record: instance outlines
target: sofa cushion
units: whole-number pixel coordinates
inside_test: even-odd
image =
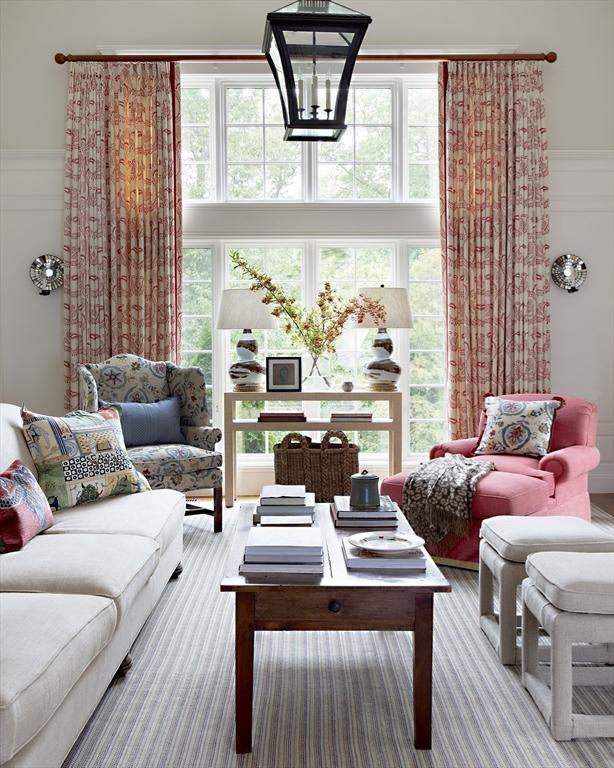
[[[583,519],[565,516],[527,517],[502,516],[484,520],[479,534],[507,561],[523,563],[530,554],[543,551],[610,552],[614,552],[614,537]]]
[[[93,501],[99,498],[139,492],[142,488],[142,482],[127,454],[121,429],[119,413],[116,408],[110,407],[94,413],[75,411],[60,417],[45,416],[22,410],[24,436],[37,468],[38,480],[51,505],[55,510]]]
[[[540,479],[520,474],[498,471],[493,471],[478,481],[476,493],[473,498],[471,510],[473,519],[482,519],[500,515],[531,515],[546,506],[550,495],[549,484]],[[383,481],[380,493],[390,495],[401,507],[403,487],[407,474],[399,473]]]
[[[185,511],[185,496],[173,490],[152,490],[146,494],[117,497],[98,501],[83,507],[77,507],[56,513],[54,526],[48,530],[48,534],[126,534],[144,536],[154,540],[159,544],[162,555],[181,527]]]
[[[46,723],[90,664],[111,639],[117,622],[116,607],[111,599],[97,596],[66,594],[18,594],[9,592],[0,594],[0,614],[2,618],[2,631],[0,635],[0,657],[2,661],[2,673],[0,680],[0,763],[7,761],[27,743]]]
[[[554,606],[564,611],[593,614],[614,614],[614,553],[554,552],[540,552],[529,555],[526,565],[527,575],[535,585]]]
[[[549,496],[555,495],[555,478],[552,472],[539,469],[539,460],[530,457],[501,455],[490,454],[488,455],[481,455],[472,457],[476,460],[492,462],[495,466],[496,470],[513,474],[520,474],[539,479],[548,484]]]
[[[0,403],[0,468],[8,467],[17,457],[36,475],[36,469],[33,460],[24,438],[22,425],[21,410],[19,406],[5,403]]]
[[[29,540],[53,524],[53,516],[47,500],[32,472],[20,459],[16,459],[0,476],[0,553],[20,550]]]
[[[5,554],[0,559],[0,592],[43,592],[96,595],[110,598],[115,601],[119,618],[123,615],[156,568],[160,554],[160,547],[154,540],[141,536],[126,535],[75,534],[71,535],[38,536],[19,552]]]
[[[136,447],[128,449],[128,455],[135,466],[147,477],[151,475],[165,475],[174,473],[183,474],[187,472],[197,472],[217,468],[222,465],[222,453],[209,451],[187,444],[164,444],[162,445]]]

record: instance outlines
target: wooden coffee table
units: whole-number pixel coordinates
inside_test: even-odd
[[[249,753],[252,748],[252,728],[254,631],[327,631],[383,631],[414,631],[413,689],[414,707],[414,744],[417,749],[431,749],[433,602],[434,592],[451,592],[451,586],[428,555],[426,572],[405,575],[346,570],[341,539],[352,534],[357,529],[335,529],[331,518],[328,504],[317,504],[315,522],[322,530],[325,550],[324,576],[297,576],[245,578],[237,573],[243,557],[246,538],[252,523],[252,505],[245,505],[239,512],[238,531],[226,574],[220,586],[221,592],[236,592],[235,610],[236,753]],[[411,529],[400,511],[398,532],[406,532]]]

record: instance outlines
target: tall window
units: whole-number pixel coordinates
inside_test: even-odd
[[[440,248],[409,248],[409,289],[414,325],[409,334],[409,438],[410,453],[420,454],[428,451],[430,447],[443,439],[444,431],[444,365],[443,310]]]
[[[407,175],[408,183],[407,195],[409,199],[436,199],[438,192],[438,114],[437,89],[433,88],[410,88],[407,92],[408,115],[407,144],[408,171]]]
[[[183,270],[182,365],[200,367],[204,370],[209,391],[211,390],[213,379],[213,312],[212,289],[212,248],[184,248],[183,253]]]
[[[229,265],[228,252],[235,248],[311,307],[325,281],[329,281],[343,296],[355,295],[364,287],[383,285],[408,287],[414,322],[413,330],[394,330],[395,357],[402,366],[405,410],[404,441],[406,456],[422,455],[445,435],[443,314],[437,207],[437,95],[434,76],[396,77],[361,83],[357,79],[348,99],[347,132],[339,143],[285,142],[278,92],[265,81],[224,77],[184,81],[182,110],[185,215],[184,220],[183,363],[204,367],[219,424],[223,391],[230,386],[227,375],[240,329],[231,333],[215,331],[214,315],[222,288],[248,285]],[[336,387],[346,379],[363,386],[362,370],[372,355],[373,331],[347,328],[339,340],[328,371]],[[266,461],[281,434],[256,431],[240,433],[238,451]],[[262,362],[269,355],[295,355],[303,352],[292,348],[283,331],[256,331]],[[373,460],[387,451],[385,432],[359,433],[350,435]],[[255,419],[262,408],[282,408],[282,403],[258,401],[239,405],[239,417]],[[303,405],[312,417],[352,407],[343,402]],[[385,403],[368,400],[358,407],[384,417]]]
[[[182,174],[183,196],[186,200],[210,200],[212,194],[211,181],[210,126],[211,108],[210,110],[211,94],[209,87],[182,87],[182,112],[181,116],[182,130]]]
[[[338,142],[323,142],[318,144],[318,199],[391,199],[393,194],[392,133],[392,90],[388,88],[352,88],[349,95],[346,119],[348,127]]]
[[[301,142],[283,142],[284,128],[278,92],[273,88],[244,88],[227,88],[225,94],[226,152],[226,177],[227,197],[231,200],[297,200],[302,198]]]
[[[286,293],[303,301],[303,248],[299,246],[295,247],[259,246],[251,247],[243,243],[234,243],[225,247],[226,257],[232,249],[238,249],[249,261],[260,269],[273,276],[275,281],[283,287]],[[264,363],[267,356],[291,356],[299,354],[291,345],[287,336],[282,330],[254,330],[259,348],[258,358]],[[285,433],[256,431],[239,433],[237,439],[237,450],[249,454],[271,454],[273,445],[281,439]],[[237,415],[241,418],[257,418],[261,410],[284,409],[285,404],[281,402],[267,402],[265,407],[264,401],[249,401],[237,403]],[[236,359],[235,347],[241,331],[230,332],[230,343],[227,352],[227,366]],[[236,272],[232,271],[228,277],[228,287],[235,288],[249,287],[250,282],[241,278]]]

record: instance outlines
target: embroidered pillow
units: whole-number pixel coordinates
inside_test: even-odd
[[[562,403],[558,400],[528,401],[507,400],[495,397],[485,397],[486,424],[475,454],[498,454],[519,455],[540,458],[548,454],[552,428],[557,410]]]
[[[82,504],[110,496],[136,493],[145,488],[127,453],[123,437],[118,409],[109,406],[94,413],[82,411],[71,412],[62,417],[38,415],[22,409],[24,436],[38,472],[38,481],[52,508],[57,510]]]
[[[39,533],[53,525],[53,516],[50,506],[33,473],[17,458],[0,476],[0,553],[18,551],[31,539]]]

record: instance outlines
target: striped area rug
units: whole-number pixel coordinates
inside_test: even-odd
[[[433,750],[419,753],[413,749],[412,700],[412,633],[256,633],[253,753],[238,757],[234,751],[234,712],[233,595],[219,593],[219,583],[233,535],[233,511],[227,514],[224,533],[213,536],[210,517],[186,517],[184,571],[179,580],[170,583],[132,650],[134,664],[127,678],[111,686],[65,763],[64,768],[554,768],[596,767],[614,764],[614,740],[599,739],[561,743],[554,742],[539,711],[521,685],[518,668],[504,668],[478,627],[477,573],[445,568],[453,587],[451,595],[436,595],[433,682]],[[614,712],[614,690],[604,688],[579,689],[575,711]],[[613,519],[594,507],[595,522],[614,529]]]

